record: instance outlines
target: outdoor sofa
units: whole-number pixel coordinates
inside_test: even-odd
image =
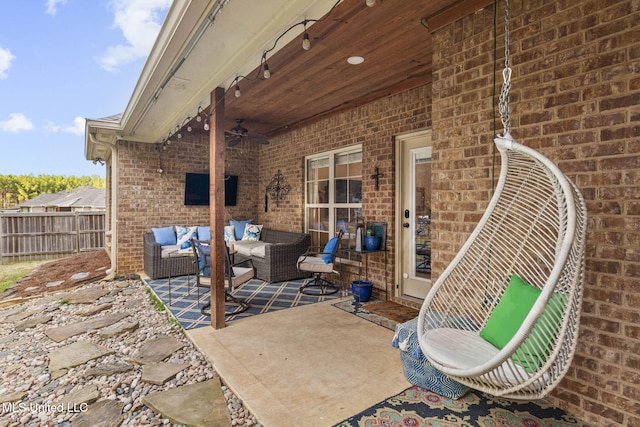
[[[279,282],[301,278],[310,276],[308,272],[300,272],[297,268],[296,264],[300,255],[307,251],[311,243],[310,234],[266,229],[262,228],[259,241],[248,241],[240,240],[227,243],[235,250],[234,261],[239,262],[251,259],[256,270],[255,277],[268,282]]]
[[[153,232],[143,232],[144,254],[144,272],[153,280],[160,278],[194,275],[197,273],[197,266],[194,262],[193,252],[191,248],[187,250],[178,250],[175,245],[163,245],[157,243]]]
[[[234,262],[240,262],[251,259],[256,270],[255,277],[268,282],[279,282],[301,278],[308,277],[309,273],[299,271],[296,266],[299,256],[307,251],[311,243],[310,234],[266,229],[261,229],[259,241],[249,241],[241,240],[228,242],[229,247],[234,250]],[[144,272],[152,279],[190,275],[196,274],[197,268],[193,258],[192,249],[181,249],[174,245],[162,245],[156,241],[156,236],[153,231],[143,232],[144,250]],[[209,240],[208,227],[205,227],[208,235],[201,240]],[[197,227],[201,235],[203,227]],[[195,234],[194,238],[200,237]]]

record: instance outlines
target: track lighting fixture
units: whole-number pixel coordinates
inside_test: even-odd
[[[327,18],[340,3],[343,0],[336,0],[335,2],[329,11],[324,17],[317,19],[303,19],[305,20],[293,24],[277,37],[273,44],[273,46],[263,52],[261,63],[262,64],[257,70],[257,76],[248,79],[252,81],[260,79],[260,74],[261,72],[264,79],[269,79],[272,75],[266,60],[268,54],[275,49],[278,43],[288,32],[301,25],[304,26],[302,45],[303,50],[309,50],[311,47],[310,37],[307,31],[307,25],[310,23],[315,23],[320,22]],[[235,87],[235,97],[239,99],[242,95],[239,84],[239,79],[248,77],[237,75],[236,76],[232,83],[227,87],[227,91],[231,90],[231,87]],[[374,0],[366,0],[366,4],[371,7],[375,5],[376,1]],[[195,119],[199,122],[199,116]]]
[[[240,98],[242,94],[239,83],[240,78],[247,78],[251,81],[260,80],[260,72],[265,80],[271,78],[271,72],[266,59],[268,54],[275,49],[279,42],[288,32],[301,25],[304,26],[302,45],[303,50],[309,50],[311,47],[310,37],[307,31],[307,24],[320,22],[326,19],[343,0],[336,0],[330,10],[326,13],[324,17],[317,19],[308,19],[306,18],[302,21],[294,23],[275,39],[273,46],[263,52],[261,62],[262,65],[257,68],[255,77],[249,77],[236,74],[233,82],[227,87],[226,92],[230,91],[234,86],[234,93],[236,98]],[[199,106],[195,121],[201,122],[200,112],[204,112]],[[366,5],[372,7],[376,4],[376,0],[366,0]],[[210,126],[205,114],[205,119],[204,130],[209,131]],[[212,105],[211,112],[216,107]]]

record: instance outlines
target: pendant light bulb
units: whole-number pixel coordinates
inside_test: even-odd
[[[235,97],[237,98],[241,97],[242,94],[240,90],[240,86],[237,84],[236,83],[235,90]]]
[[[266,79],[270,78],[271,74],[267,63],[265,61],[263,68],[263,75],[265,79]]]
[[[181,132],[178,132],[177,134],[177,138],[180,139],[182,138],[182,136]]]
[[[200,114],[199,113],[196,117],[196,121],[199,122],[203,121],[202,120],[202,118]]]
[[[190,132],[192,132],[192,126],[190,125],[187,126],[187,131]]]
[[[209,124],[208,119],[205,119],[204,125],[204,129],[205,131],[209,131],[210,127]]]
[[[303,39],[302,46],[304,50],[309,50],[311,46],[310,41],[310,39],[308,34],[305,30],[303,37]]]

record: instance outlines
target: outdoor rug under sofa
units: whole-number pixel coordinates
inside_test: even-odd
[[[302,279],[275,283],[270,283],[254,278],[232,291],[234,296],[249,303],[250,307],[246,312],[227,317],[225,321],[231,321],[259,314],[309,304],[342,298],[341,292],[324,296],[313,296],[300,293],[299,289],[306,279]],[[198,296],[194,277],[182,276],[171,279],[171,305],[169,301],[169,279],[158,279],[154,280],[146,279],[146,283],[181,325],[186,330],[210,325],[210,316],[202,314],[200,309],[209,301],[209,290],[205,288],[200,288],[200,302],[196,301]],[[229,304],[226,311],[232,311],[235,307]]]

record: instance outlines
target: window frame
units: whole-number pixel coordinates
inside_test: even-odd
[[[339,203],[335,202],[336,183],[336,171],[335,164],[336,156],[347,154],[358,153],[362,156],[363,152],[362,143],[353,145],[333,150],[325,151],[306,156],[304,159],[304,216],[305,232],[312,234],[312,245],[321,245],[321,242],[314,242],[313,234],[325,230],[310,230],[309,223],[309,213],[311,209],[328,209],[328,230],[327,237],[330,238],[337,234],[336,219],[336,213],[338,209],[358,209],[362,212],[362,199],[357,203]],[[329,177],[328,178],[329,185],[328,192],[328,203],[310,203],[309,184],[316,181],[309,180],[309,163],[314,160],[319,160],[324,158],[328,158]],[[361,181],[363,181],[362,171],[360,172]],[[339,178],[344,180],[344,177]]]

